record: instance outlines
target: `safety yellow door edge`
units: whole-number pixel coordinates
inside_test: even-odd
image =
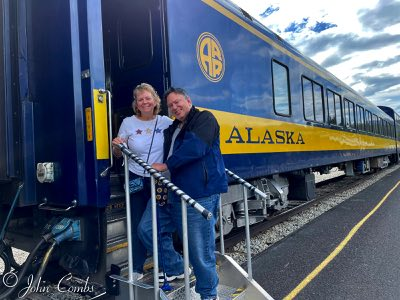
[[[94,134],[96,146],[96,159],[109,159],[110,154],[109,151],[109,143],[108,126],[107,103],[108,100],[106,94],[100,93],[98,89],[93,89],[94,105],[93,104],[94,116]]]

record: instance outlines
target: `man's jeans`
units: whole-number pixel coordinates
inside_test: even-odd
[[[196,292],[200,294],[202,299],[216,297],[217,295],[217,288],[219,280],[216,269],[215,244],[215,225],[220,197],[219,193],[211,196],[202,198],[194,199],[213,214],[212,220],[207,220],[198,212],[193,207],[187,206],[189,259],[196,277]],[[167,275],[177,275],[183,273],[183,264],[182,257],[174,250],[172,242],[172,233],[177,231],[182,240],[182,222],[181,203],[178,197],[169,193],[168,204],[157,209],[164,257],[165,271]],[[146,210],[138,227],[138,235],[148,250],[152,251],[151,207],[151,201],[149,201]],[[161,261],[160,257],[160,265],[162,266]]]

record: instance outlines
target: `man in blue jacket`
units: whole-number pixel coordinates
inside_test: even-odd
[[[220,149],[220,131],[218,123],[214,116],[208,111],[200,111],[193,106],[190,98],[182,88],[170,88],[164,95],[169,109],[175,120],[171,126],[164,131],[164,163],[156,163],[151,166],[161,172],[169,171],[171,177],[171,181],[213,214],[212,220],[206,220],[192,207],[187,208],[189,257],[196,279],[196,292],[200,294],[202,299],[217,299],[218,276],[216,271],[215,242],[215,225],[221,193],[227,192],[227,179]],[[182,239],[181,217],[181,199],[174,194],[169,193],[168,203],[163,209],[159,209],[159,225],[162,236],[177,230]],[[148,217],[146,221],[139,225],[139,235],[148,249],[152,248],[151,233],[148,229]],[[168,249],[172,251],[164,251],[168,264],[181,264],[181,260],[173,253],[173,249]],[[183,276],[173,276],[172,278],[183,278]],[[167,278],[171,275],[167,273]]]

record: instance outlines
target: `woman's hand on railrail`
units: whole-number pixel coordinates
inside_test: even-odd
[[[126,141],[122,138],[117,136],[118,137],[115,137],[112,141],[113,147],[114,145],[113,150],[113,154],[117,157],[121,157],[122,155],[122,153],[119,147],[115,147],[115,146],[123,143]]]

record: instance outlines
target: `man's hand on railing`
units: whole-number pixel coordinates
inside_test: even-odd
[[[157,170],[149,165],[144,161],[138,157],[123,144],[114,145],[119,148],[127,157],[131,159],[137,163],[147,171],[149,172],[151,176],[162,181],[162,183],[166,185],[166,187],[172,191],[177,195],[189,205],[196,209],[201,215],[209,221],[212,217],[212,213],[210,212],[197,202],[188,195],[181,190],[175,185],[161,174],[159,170]],[[163,165],[162,163],[158,165]],[[166,164],[165,167],[166,169]]]
[[[168,168],[166,164],[164,163],[154,163],[150,166],[154,169],[160,172],[166,172],[164,171],[168,170]]]

